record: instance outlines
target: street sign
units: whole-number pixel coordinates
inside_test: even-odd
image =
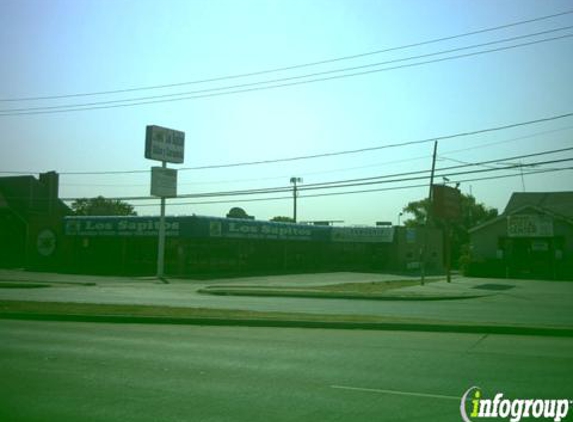
[[[151,195],[159,197],[177,197],[177,170],[168,168],[158,167],[151,167]]]
[[[184,163],[184,146],[185,134],[184,132],[153,125],[148,125],[146,129],[145,158],[164,162],[177,163]]]
[[[461,219],[461,196],[459,190],[445,185],[433,185],[432,206],[433,217],[436,218],[451,221],[455,221]]]

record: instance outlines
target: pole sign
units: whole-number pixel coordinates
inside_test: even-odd
[[[184,132],[153,125],[148,125],[146,129],[145,158],[164,162],[177,163],[184,163],[184,146],[185,134]]]
[[[177,170],[168,168],[158,167],[151,167],[151,195],[159,197],[177,197]]]
[[[432,202],[433,217],[449,221],[455,221],[461,219],[461,196],[459,190],[445,185],[433,185]]]

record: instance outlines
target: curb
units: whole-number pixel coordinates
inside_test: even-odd
[[[60,285],[83,286],[95,286],[98,284],[94,282],[67,281],[55,280],[40,281],[29,279],[20,279],[16,280],[12,279],[4,279],[0,278],[0,285],[3,284],[18,283],[24,286],[23,288],[28,285],[37,285],[41,284],[43,288],[44,287],[51,287],[54,285]]]
[[[451,324],[388,322],[354,322],[332,321],[288,320],[244,319],[186,317],[180,318],[152,316],[106,315],[66,314],[52,314],[8,312],[0,314],[0,319],[44,321],[83,322],[138,324],[198,325],[211,326],[271,327],[282,328],[312,328],[327,329],[397,331],[460,333],[541,336],[556,337],[573,337],[573,328],[540,327],[485,325]]]
[[[197,293],[221,296],[241,296],[264,297],[274,297],[322,299],[340,299],[363,300],[392,301],[429,301],[452,300],[458,300],[479,298],[492,296],[491,294],[438,296],[434,295],[419,296],[409,295],[372,295],[360,294],[338,293],[306,292],[282,290],[283,291],[267,289],[269,290],[225,289],[214,287],[212,288],[204,288],[197,290]]]

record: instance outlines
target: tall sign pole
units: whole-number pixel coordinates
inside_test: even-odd
[[[166,197],[161,195],[160,204],[160,219],[158,233],[158,245],[157,268],[157,278],[163,281],[165,280],[164,273],[165,237],[165,213]],[[166,169],[166,162],[162,160],[162,169]]]
[[[184,132],[174,130],[154,125],[149,125],[146,129],[145,157],[154,160],[161,161],[161,167],[152,167],[151,172],[151,195],[160,197],[160,215],[158,233],[157,278],[166,283],[165,276],[164,266],[165,260],[165,239],[166,235],[165,224],[165,218],[166,198],[171,197],[177,197],[177,170],[167,168],[166,162],[177,163],[183,163],[184,159],[184,140],[185,136]]]
[[[444,247],[447,281],[451,283],[451,251],[452,223],[459,222],[462,216],[461,207],[461,192],[456,188],[444,185],[434,185],[432,195],[433,199],[432,204],[432,215],[443,222],[444,230]]]

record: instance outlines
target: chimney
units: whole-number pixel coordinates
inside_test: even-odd
[[[58,173],[54,171],[39,174],[39,180],[41,184],[45,186],[45,191],[47,194],[47,198],[46,196],[48,206],[47,207],[49,214],[55,213],[58,201],[59,189],[59,177]]]

